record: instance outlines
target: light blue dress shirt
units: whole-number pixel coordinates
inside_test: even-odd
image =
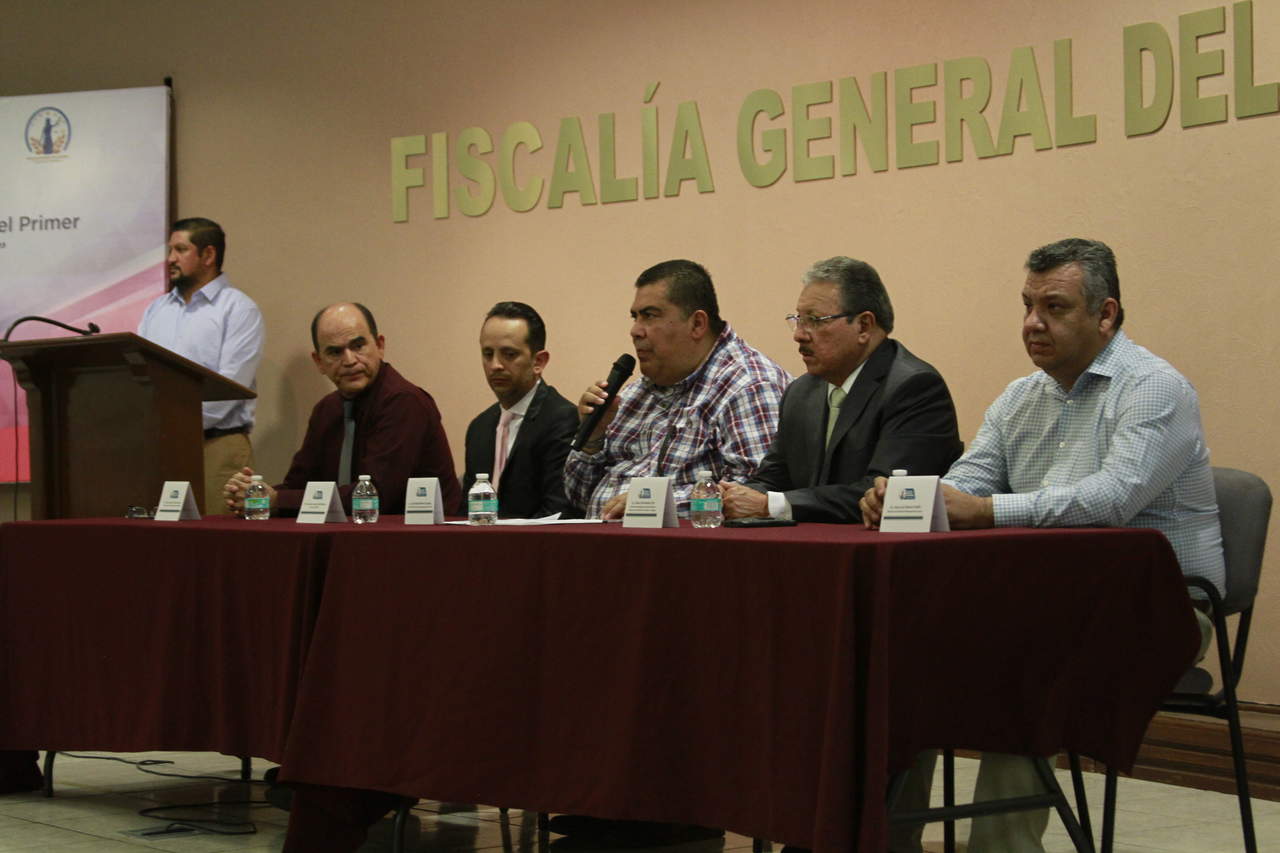
[[[1067,527],[1073,526],[1144,527],[1160,530],[1170,540],[1185,575],[1205,577],[1222,591],[1225,571],[1213,478],[1202,430],[1197,394],[1189,382],[1168,363],[1132,342],[1121,330],[1068,391],[1042,371],[1012,382],[988,410],[970,449],[950,469],[943,481],[969,494],[992,497],[995,526]]]
[[[256,387],[255,375],[262,353],[264,330],[261,313],[251,298],[231,285],[223,273],[194,293],[189,303],[184,301],[176,288],[154,300],[147,308],[139,325],[138,334],[251,389]],[[253,427],[256,399],[206,402],[202,404],[204,429],[219,428]]]

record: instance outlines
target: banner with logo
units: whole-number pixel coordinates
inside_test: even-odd
[[[20,316],[43,315],[79,327],[94,322],[104,331],[134,331],[147,302],[164,291],[167,220],[170,92],[167,87],[141,88],[0,98],[0,294],[0,335]],[[26,397],[19,387],[16,397],[10,365],[0,361],[0,482],[28,479]],[[47,324],[28,322],[14,330],[12,340],[52,337],[70,334]]]

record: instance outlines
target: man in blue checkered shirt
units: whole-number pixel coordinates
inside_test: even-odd
[[[754,473],[768,449],[776,429],[781,397],[791,378],[780,366],[744,342],[720,316],[712,280],[704,267],[690,260],[671,260],[649,268],[637,278],[630,333],[643,378],[624,387],[583,449],[569,453],[565,470],[566,491],[571,502],[585,510],[588,518],[620,518],[626,510],[626,483],[633,477],[671,476],[679,515],[685,515],[697,470],[708,469],[717,480],[744,481]],[[590,386],[581,397],[578,410],[584,417],[605,401],[605,381]]]
[[[1120,329],[1124,319],[1114,253],[1102,242],[1071,238],[1032,251],[1027,263],[1022,334],[1027,353],[1040,371],[1012,382],[988,410],[970,449],[950,469],[942,483],[950,524],[955,528],[1111,526],[1148,527],[1162,531],[1172,544],[1184,574],[1203,577],[1223,589],[1224,563],[1213,480],[1195,389],[1173,366],[1134,343]],[[974,819],[968,849],[973,853],[1040,853],[1049,811],[1033,810]],[[1035,793],[1041,789],[1030,761],[1023,757],[987,754],[980,769],[975,800]],[[914,770],[924,785],[923,795],[910,783],[902,808],[926,804],[933,762],[927,753]],[[861,500],[867,527],[877,524],[885,484],[882,478]],[[918,831],[914,839],[895,837],[892,852],[920,851]],[[1202,654],[1212,631],[1201,613]]]

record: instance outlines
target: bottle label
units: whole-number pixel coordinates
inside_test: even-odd
[[[244,502],[246,511],[261,510],[269,510],[270,502],[269,497],[247,497]]]
[[[722,511],[722,500],[718,497],[713,498],[691,499],[691,512],[718,512]]]
[[[379,497],[353,497],[352,502],[353,511],[377,511],[379,508]]]
[[[496,513],[498,509],[498,501],[495,499],[482,500],[472,499],[468,501],[468,509],[469,513]]]

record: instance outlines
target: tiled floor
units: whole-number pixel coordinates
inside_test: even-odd
[[[218,853],[222,851],[280,851],[288,815],[262,802],[262,786],[155,776],[116,762],[61,756],[56,761],[56,796],[49,800],[37,794],[0,796],[0,853],[35,851],[82,853],[126,853],[144,848],[177,853]],[[1120,782],[1116,853],[1224,853],[1243,849],[1234,797],[1124,779]],[[410,851],[561,850],[564,845],[538,836],[535,816],[513,809],[504,819],[496,808],[424,802],[412,813]],[[125,835],[136,830],[164,830],[168,821],[141,816],[138,811],[164,805],[215,802],[222,804],[181,810],[171,816],[218,817],[230,821],[250,821],[217,827],[225,832],[256,830],[245,834]],[[208,753],[145,753],[118,757],[132,759],[167,759],[174,763],[151,768],[163,772],[237,778],[239,759]],[[1280,850],[1280,803],[1254,800],[1259,850]],[[729,833],[724,839],[662,848],[667,853],[712,853],[723,850],[750,850],[751,839]],[[1047,853],[1072,850],[1071,843],[1055,819],[1044,839]],[[977,766],[975,761],[957,759],[957,783],[961,798],[971,790]],[[372,834],[365,851],[389,851],[390,821],[385,819]],[[942,851],[942,826],[935,824],[926,833],[926,851]],[[1089,773],[1091,803],[1100,814],[1101,778]],[[257,779],[268,765],[258,761],[253,770]],[[961,822],[956,835],[963,841],[968,826]]]

